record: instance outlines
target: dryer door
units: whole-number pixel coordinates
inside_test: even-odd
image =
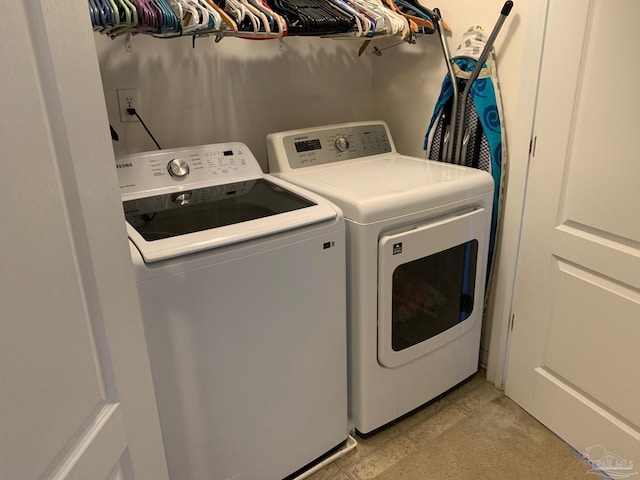
[[[438,220],[401,232],[383,236],[379,239],[378,300],[378,360],[383,366],[394,368],[432,352],[472,329],[475,323],[481,321],[486,271],[487,243],[489,215],[485,209],[477,208],[470,212]]]

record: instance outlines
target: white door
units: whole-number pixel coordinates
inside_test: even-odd
[[[0,478],[10,480],[60,479],[64,480],[164,480],[168,478],[132,270],[130,263],[101,86],[86,1],[52,2],[28,0],[3,3],[3,14],[10,19],[0,30],[0,103],[0,157],[4,173],[0,176],[0,387]]]
[[[513,309],[514,317],[505,392],[573,447],[612,474],[627,475],[640,471],[640,157],[639,152],[640,126],[640,65],[637,60],[640,46],[637,23],[640,18],[640,3],[635,0],[550,0],[535,127],[537,140],[531,161],[524,216],[520,256]]]

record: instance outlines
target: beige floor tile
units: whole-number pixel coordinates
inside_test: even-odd
[[[336,480],[339,474],[343,473],[341,469],[337,465],[335,462],[329,464],[309,477],[307,476],[308,480]]]
[[[417,449],[417,445],[413,442],[404,436],[399,436],[388,443],[376,449],[372,453],[353,464],[343,467],[346,472],[356,480],[371,480],[404,458]]]
[[[578,454],[508,398],[501,396],[479,408],[466,416],[436,437],[421,446],[402,460],[378,476],[375,480],[546,480],[552,479],[573,480],[597,480],[602,477],[588,474],[589,468]],[[450,410],[458,407],[454,404]]]
[[[484,370],[480,370],[475,374],[467,380],[460,385],[456,387],[446,394],[445,398],[447,398],[449,402],[455,402],[461,398],[467,395],[472,391],[481,386],[488,383],[486,379],[486,373]]]
[[[327,480],[352,480],[346,473],[342,472],[341,472],[334,477],[332,477],[329,479]]]
[[[338,465],[342,467],[353,464],[368,455],[381,446],[387,444],[392,440],[399,436],[402,433],[397,425],[392,425],[368,437],[364,438],[357,435],[355,436],[357,443],[356,448],[337,460]]]
[[[400,432],[405,433],[431,417],[451,404],[451,402],[448,398],[448,396],[444,396],[432,402],[411,414],[397,423]]]
[[[410,430],[406,433],[407,437],[416,443],[420,445],[436,437],[466,417],[467,413],[455,404],[448,406],[434,415],[430,417]]]
[[[473,389],[460,396],[454,403],[468,413],[472,412],[485,405],[495,399],[503,395],[503,393],[489,382],[484,381]]]

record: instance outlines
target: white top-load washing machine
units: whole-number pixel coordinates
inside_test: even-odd
[[[328,126],[270,134],[267,138],[270,173],[318,193],[336,203],[344,212],[347,228],[347,249],[350,417],[360,434],[366,434],[413,410],[471,376],[478,368],[490,218],[492,205],[493,182],[490,175],[479,170],[397,154],[387,126],[384,122],[363,122]]]
[[[172,480],[280,480],[344,443],[348,439],[346,355],[345,228],[341,211],[323,198],[281,180],[263,174],[254,156],[243,143],[230,143],[134,154],[117,159],[117,168],[135,272],[169,472]]]

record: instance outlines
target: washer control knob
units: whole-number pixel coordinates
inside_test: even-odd
[[[342,153],[348,150],[350,145],[348,139],[344,136],[340,136],[336,137],[335,141],[334,139],[334,144],[337,150]]]
[[[172,177],[176,178],[180,178],[184,177],[189,174],[190,170],[188,163],[185,160],[178,158],[171,160],[167,165],[168,171]]]
[[[186,192],[178,193],[173,195],[172,197],[172,201],[178,205],[182,206],[187,205],[191,202],[192,197],[192,193],[188,191]]]

